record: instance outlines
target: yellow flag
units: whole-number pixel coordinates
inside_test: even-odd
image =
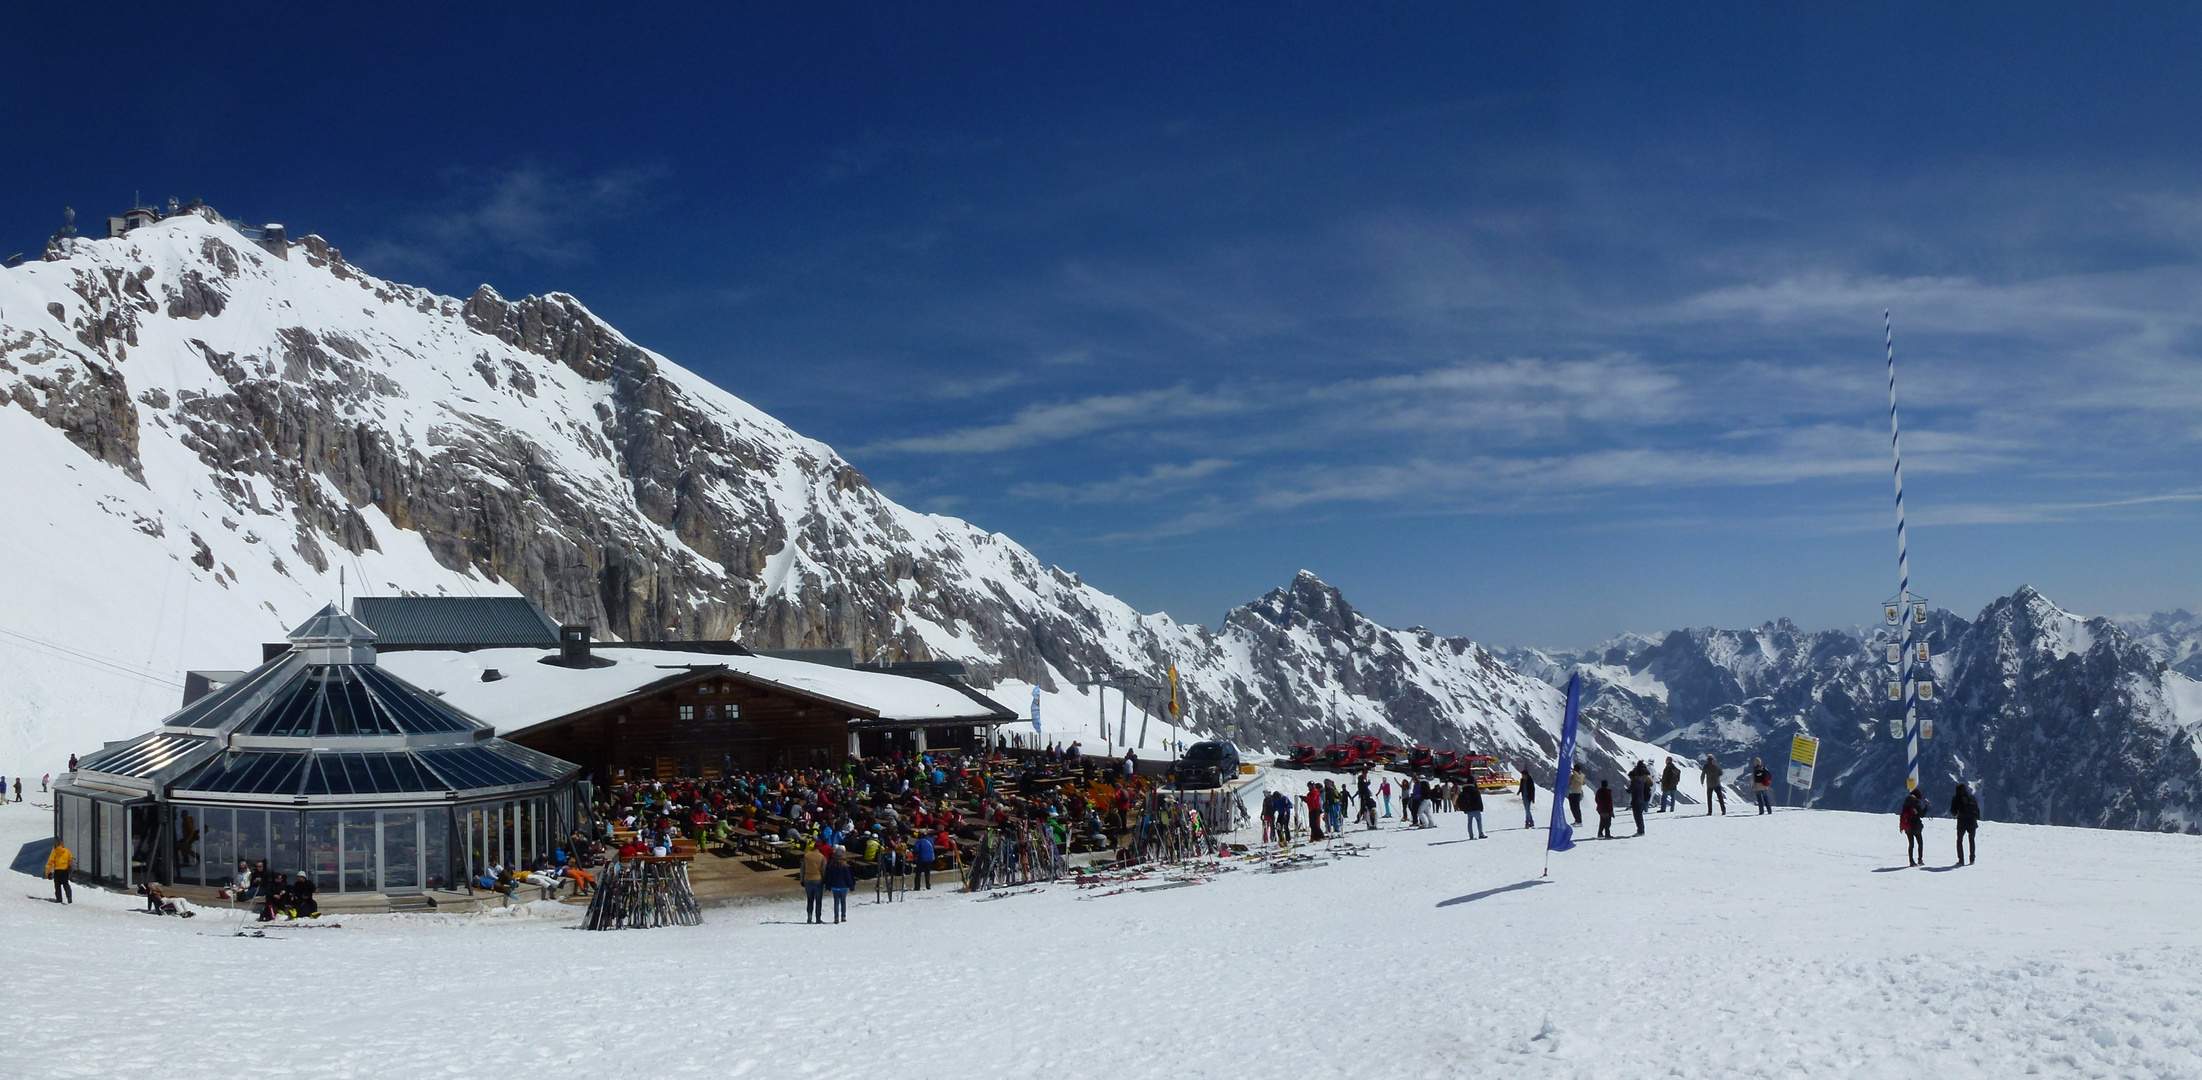
[[[1180,706],[1178,694],[1178,676],[1174,664],[1168,666],[1168,674],[1170,694],[1168,702],[1168,714],[1174,718],[1180,715]]]

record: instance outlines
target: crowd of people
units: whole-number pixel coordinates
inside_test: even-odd
[[[961,869],[964,851],[991,828],[1045,828],[1061,851],[1111,851],[1134,824],[1156,781],[1136,773],[1136,759],[1109,761],[1085,755],[1077,742],[1013,756],[954,750],[850,760],[838,768],[789,768],[728,774],[715,778],[619,784],[601,791],[597,808],[605,839],[617,842],[614,858],[667,853],[683,842],[700,848],[733,847],[795,861],[806,896],[806,922],[828,922],[827,899],[832,899],[831,922],[845,921],[847,896],[859,879],[870,879],[886,900],[912,889],[930,889],[934,872]]]

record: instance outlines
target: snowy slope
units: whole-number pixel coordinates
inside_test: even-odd
[[[1586,841],[1543,867],[1542,833],[1496,828],[1488,841],[1462,842],[1458,814],[1432,832],[1351,833],[1373,850],[1282,875],[1237,868],[1190,887],[1106,895],[1065,885],[991,901],[938,889],[890,907],[857,889],[847,925],[803,926],[796,901],[709,910],[700,928],[577,934],[578,910],[486,916],[344,916],[341,930],[272,927],[264,939],[230,937],[238,918],[218,909],[187,921],[132,914],[135,897],[87,894],[69,909],[23,899],[44,883],[15,873],[0,913],[1,1003],[17,1023],[0,1075],[56,1077],[205,1074],[239,1077],[818,1075],[1085,1080],[1420,1077],[1613,1078],[1925,1077],[1935,1080],[2202,1076],[2202,936],[2189,899],[2202,889],[2202,840],[2192,837],[1988,824],[1978,865],[1949,869],[1949,822],[1930,824],[1931,870],[1906,869],[1890,816],[1800,811],[1765,817],[1656,816],[1644,840]],[[250,988],[208,996],[218,1007],[177,1009],[147,994],[146,971],[163,987]],[[45,823],[30,806],[0,808],[0,846],[11,852]],[[887,969],[920,941],[926,961]]]
[[[1038,684],[1051,714],[1088,715],[1097,703],[1077,684],[1112,671],[1158,677],[1177,666],[1190,729],[1276,750],[1362,731],[1549,762],[1559,719],[1558,696],[1468,641],[1376,626],[1310,573],[1233,614],[1216,631],[1137,611],[1002,537],[953,518],[915,513],[883,497],[839,455],[618,333],[564,293],[509,301],[485,286],[463,301],[372,277],[320,239],[260,243],[202,209],[112,239],[56,241],[44,262],[0,271],[0,442],[19,466],[0,476],[13,567],[0,586],[0,645],[16,663],[0,665],[0,769],[44,773],[74,753],[138,732],[174,705],[183,669],[251,667],[263,642],[347,587],[354,593],[522,594],[610,639],[733,638],[765,647],[841,646],[884,659],[958,658],[1020,714]],[[1590,737],[1592,756],[1620,750]]]

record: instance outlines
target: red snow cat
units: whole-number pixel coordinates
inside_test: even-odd
[[[1350,771],[1362,767],[1361,755],[1355,747],[1345,744],[1332,744],[1323,748],[1320,765],[1335,770]]]
[[[1360,756],[1361,763],[1365,768],[1389,764],[1400,751],[1400,748],[1386,743],[1379,737],[1371,735],[1356,735],[1349,738],[1348,743]]]
[[[1420,771],[1433,767],[1436,752],[1429,747],[1417,745],[1407,750],[1405,754],[1404,767],[1411,771]]]
[[[1306,768],[1314,766],[1320,753],[1316,747],[1310,744],[1294,744],[1291,748],[1287,760],[1281,763],[1286,767],[1299,768]]]

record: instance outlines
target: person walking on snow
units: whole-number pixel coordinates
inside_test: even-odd
[[[1706,803],[1708,817],[1714,813],[1714,801],[1718,801],[1720,814],[1724,816],[1726,812],[1725,795],[1720,783],[1720,779],[1724,771],[1713,755],[1709,753],[1701,767],[1701,771],[1707,791]]]
[[[1581,804],[1586,785],[1586,780],[1580,768],[1573,768],[1568,779],[1568,801],[1573,825],[1579,827],[1582,823]]]
[[[1915,867],[1924,865],[1924,819],[1929,809],[1926,799],[1916,788],[1907,794],[1899,813],[1899,828],[1906,834],[1908,865]]]
[[[1392,787],[1388,777],[1381,782],[1379,791],[1382,801],[1383,812],[1382,816],[1387,819],[1393,816],[1391,803]]]
[[[1681,771],[1672,758],[1668,756],[1660,777],[1661,791],[1660,813],[1671,812],[1674,808],[1681,779]]]
[[[46,863],[46,870],[53,883],[56,903],[73,903],[73,889],[70,882],[70,875],[74,857],[72,851],[57,839]]]
[[[1611,831],[1613,818],[1615,813],[1613,792],[1610,788],[1610,781],[1602,780],[1594,797],[1594,804],[1599,822],[1597,836],[1602,839],[1613,839]]]
[[[1770,799],[1770,790],[1773,777],[1771,771],[1764,766],[1763,759],[1754,758],[1750,777],[1759,815],[1771,814],[1773,810]]]
[[[1980,814],[1980,806],[1966,783],[1957,783],[1948,811],[1956,820],[1957,861],[1959,866],[1977,862],[1977,832]],[[1971,840],[1971,859],[1967,857],[1967,839]]]
[[[1520,794],[1525,816],[1525,829],[1535,827],[1534,810],[1537,789],[1535,781],[1525,764],[1521,771]]]
[[[1470,838],[1487,838],[1487,834],[1484,830],[1483,815],[1484,805],[1480,788],[1471,780],[1463,785],[1461,797],[1461,809],[1465,812]]]

